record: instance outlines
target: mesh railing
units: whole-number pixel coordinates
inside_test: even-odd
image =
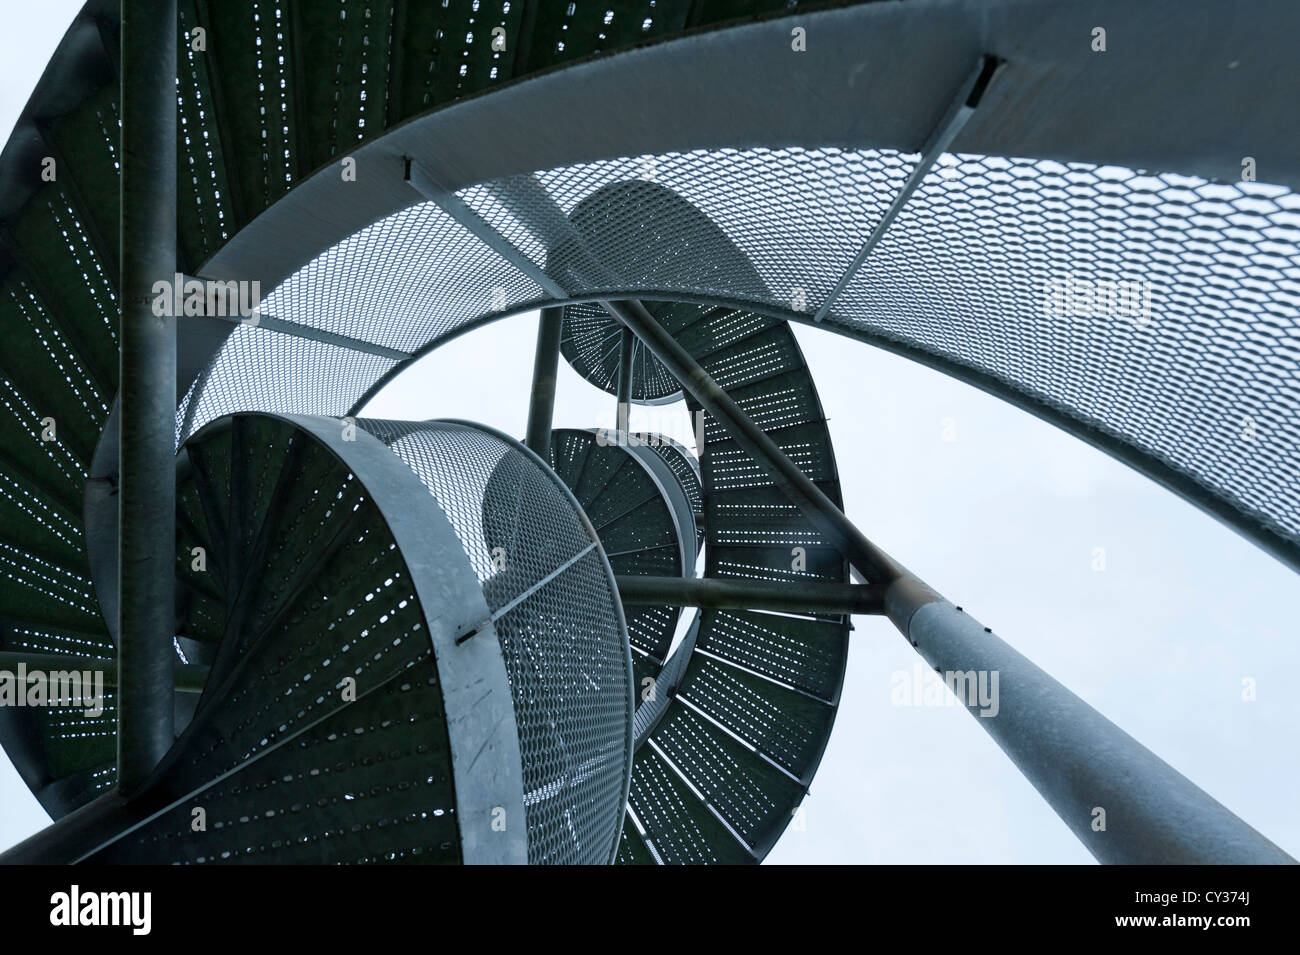
[[[631,675],[625,626],[609,566],[579,508],[553,475],[513,442],[476,427],[447,422],[406,422],[360,419],[357,424],[384,442],[421,478],[448,517],[483,587],[504,655],[515,708],[523,770],[530,859],[531,863],[596,864],[608,862],[621,823],[624,793],[630,768]]]
[[[574,299],[611,295],[744,304],[770,314],[807,320],[828,304],[824,327],[906,350],[957,375],[999,383],[1006,395],[1076,431],[1106,434],[1127,458],[1193,498],[1300,564],[1300,290],[1300,197],[1281,187],[1252,182],[1222,183],[1084,164],[944,154],[834,302],[829,297],[891,202],[916,157],[886,151],[789,148],[703,151],[582,164],[469,188],[460,197],[519,251],[524,268],[547,272]],[[329,315],[334,332],[406,347],[427,346],[481,318],[526,306],[536,287],[430,202],[392,216],[349,241],[347,256],[328,252],[273,295],[290,321]],[[385,359],[340,355],[321,365],[319,342],[287,345],[288,372],[261,367],[260,375],[308,375],[321,386],[352,375],[357,398],[386,372]],[[242,343],[217,356],[194,421],[232,409],[230,400],[280,401],[265,389],[246,397],[233,382],[247,373]],[[436,224],[444,255],[465,256],[455,267],[432,271],[419,243]],[[719,233],[744,256],[698,255],[719,246]],[[326,267],[338,274],[313,288],[307,278]],[[267,348],[285,349],[271,333],[262,331]]]
[[[928,178],[833,309],[830,321],[900,339],[987,372],[1048,405],[1069,411],[1195,478],[1296,541],[1300,525],[1300,239],[1300,197],[1280,187],[1248,182],[1221,184],[1178,175],[1148,175],[1121,168],[960,155]]]
[[[571,305],[565,310],[561,349],[571,367],[594,385],[612,393],[617,393],[623,327],[612,319],[597,302]],[[681,385],[652,353],[638,339],[633,345],[630,395],[633,401],[659,403],[675,400],[681,396]]]

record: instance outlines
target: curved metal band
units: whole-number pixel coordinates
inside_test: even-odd
[[[947,94],[976,55],[989,50],[1009,61],[962,135],[962,150],[1125,165],[1230,180],[1240,175],[1237,142],[1248,140],[1270,157],[1269,180],[1300,188],[1291,130],[1266,119],[1299,97],[1284,25],[1300,22],[1300,6],[1267,1],[1274,42],[1260,48],[1257,11],[1226,10],[1208,0],[1188,0],[1175,23],[1157,9],[1108,0],[1090,6],[1087,24],[1067,8],[1029,0],[981,2],[870,4],[797,15],[818,46],[814,54],[791,56],[788,18],[720,28],[574,64],[417,117],[357,149],[358,180],[342,185],[332,165],[306,178],[235,236],[201,269],[206,276],[258,280],[272,289],[313,257],[374,221],[419,201],[404,180],[404,156],[417,155],[447,188],[604,157],[706,148],[805,145],[915,149],[924,141]],[[1270,518],[1132,442],[985,371],[888,335],[826,323],[819,326],[903,355],[995,395],[1077,436],[1197,505],[1291,567],[1300,571],[1300,540]],[[1212,72],[1192,54],[1208,21],[1224,44],[1251,49],[1253,57]],[[1082,56],[1092,23],[1124,23],[1125,48]],[[682,294],[674,300],[735,305],[787,320],[808,322],[807,316],[760,304]],[[694,95],[700,89],[737,89],[763,110],[745,109],[734,97]],[[592,95],[614,106],[599,124],[586,121]],[[625,298],[662,299],[665,294],[627,288]],[[465,322],[453,335],[514,311]],[[799,108],[813,89],[823,110]],[[1247,117],[1231,105],[1243,100],[1258,105]],[[504,142],[499,133],[504,123],[517,133]],[[921,47],[907,40],[921,33],[931,41]],[[684,114],[677,104],[688,99],[695,105]],[[1154,111],[1167,122],[1149,123]]]
[[[1264,120],[1272,107],[1281,112],[1300,93],[1289,69],[1291,54],[1283,41],[1260,48],[1256,15],[1224,10],[1205,0],[1185,4],[1175,25],[1160,10],[1109,0],[1090,7],[1086,25],[1068,8],[1026,0],[868,5],[797,14],[819,45],[815,55],[791,56],[788,18],[722,28],[576,64],[415,118],[357,149],[358,179],[341,187],[333,167],[305,179],[224,246],[202,269],[215,278],[256,278],[273,288],[314,256],[375,221],[414,204],[419,198],[404,181],[404,156],[417,156],[441,185],[449,190],[516,174],[610,157],[699,149],[804,146],[917,150],[970,63],[988,51],[1009,61],[958,142],[962,151],[1118,164],[1229,181],[1239,177],[1241,157],[1223,145],[1249,140],[1271,144],[1270,182],[1300,187],[1300,165],[1288,160],[1292,133]],[[1190,501],[1290,566],[1300,571],[1300,541],[1271,518],[1127,439],[984,370],[891,336],[826,321],[818,326],[904,355],[1002,398],[1101,449]],[[1205,63],[1191,63],[1204,22],[1213,22],[1217,37],[1255,51],[1255,58],[1208,74]],[[1125,49],[1084,56],[1091,26],[1107,17],[1124,25]],[[735,305],[787,320],[807,322],[809,317],[756,302],[682,294],[672,300]],[[1300,24],[1300,7],[1269,1],[1267,14],[1279,24]],[[744,91],[745,102],[763,102],[759,112],[732,97],[695,95],[699,89]],[[586,122],[592,95],[611,105],[601,124]],[[1247,117],[1230,104],[1258,100],[1256,82],[1268,100]],[[624,298],[665,299],[665,291],[625,289]],[[805,109],[810,89],[824,109]],[[499,131],[504,123],[517,133],[503,143]],[[677,105],[688,98],[696,107],[684,114]],[[920,33],[933,41],[921,47],[911,40]],[[1151,124],[1155,111],[1168,123]]]
[[[521,760],[513,702],[501,649],[482,591],[450,523],[417,475],[377,438],[358,428],[353,439],[344,439],[338,418],[299,415],[270,415],[305,430],[351,469],[379,509],[401,553],[423,611],[433,649],[448,730],[462,859],[465,864],[524,864],[528,862]],[[494,814],[504,809],[506,825],[502,831],[493,831]],[[458,644],[456,639],[477,630],[477,636]]]
[[[607,439],[612,434],[618,441],[616,430],[594,429],[582,429],[595,436],[600,444],[604,433],[606,446],[616,446],[628,453],[646,473],[667,504],[673,520],[679,543],[679,557],[684,577],[694,577],[697,534],[693,510],[678,480],[667,463],[651,447],[629,440],[625,443],[614,444]]]
[[[564,483],[546,461],[525,445],[509,435],[482,423],[459,419],[435,419],[428,424],[451,424],[487,434],[526,456],[559,491],[572,508],[586,533],[593,543],[611,594],[615,597],[612,604],[616,625],[621,634],[628,691],[628,704],[626,726],[625,764],[627,768],[620,806],[626,806],[630,790],[632,759],[634,748],[634,732],[635,690],[629,641],[627,637],[627,625],[621,602],[617,598],[618,591],[614,574],[599,538],[592,524],[571,490]],[[616,826],[609,858],[611,863],[616,859],[622,832],[621,827]]]

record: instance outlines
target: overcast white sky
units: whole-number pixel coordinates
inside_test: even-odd
[[[996,399],[912,363],[822,330],[796,328],[830,420],[848,513],[867,535],[1288,852],[1300,857],[1300,821],[1295,810],[1300,783],[1300,700],[1289,677],[1300,669],[1300,578],[1198,510],[1097,451]],[[910,670],[919,658],[890,625],[879,618],[858,618],[836,727],[806,806],[806,831],[788,831],[768,861],[849,863],[1090,862],[1088,854],[970,715],[959,709],[891,706],[891,674]],[[520,315],[466,335],[429,356],[372,402],[367,414],[395,418],[464,417],[523,435],[536,317]],[[5,139],[79,2],[0,0],[6,28],[0,35],[0,136]],[[0,757],[0,849],[38,830],[48,821],[4,757]],[[581,427],[612,424],[613,399],[594,391],[563,364],[555,425]],[[632,428],[662,427],[663,409],[636,409]],[[1257,680],[1257,701],[1243,702],[1240,685],[1246,676]],[[1106,571],[1091,569],[1097,547],[1106,549]],[[953,419],[956,441],[944,440],[943,420]]]

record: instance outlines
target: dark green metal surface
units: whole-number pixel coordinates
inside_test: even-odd
[[[553,432],[550,443],[550,465],[580,503],[599,537],[616,575],[693,576],[694,564],[686,561],[681,539],[680,515],[675,515],[662,484],[631,449],[617,446],[615,434],[568,429]],[[659,606],[624,607],[631,647],[635,685],[640,688],[645,680],[655,678],[666,660],[679,617],[679,607]]]
[[[8,331],[5,353],[0,359],[0,491],[0,524],[13,571],[0,578],[0,650],[116,656],[94,597],[80,524],[83,481],[118,388],[119,128],[120,25],[115,0],[90,0],[73,24],[0,157],[0,321]],[[370,15],[345,18],[319,4],[297,2],[274,5],[178,0],[178,266],[191,273],[298,180],[414,115],[578,57],[671,35],[687,26],[780,10],[784,3],[590,5],[566,14],[564,6],[517,2],[505,17],[421,0],[373,4]],[[56,818],[115,783],[115,710],[110,690],[109,708],[99,721],[64,713],[0,711],[0,735],[23,778]],[[41,181],[41,159],[48,154],[58,158],[57,181]],[[505,52],[493,49],[491,28],[500,24],[509,31]],[[57,440],[41,441],[42,418],[57,421]],[[190,30],[206,29],[207,51],[192,50]],[[182,600],[203,600],[182,588]]]

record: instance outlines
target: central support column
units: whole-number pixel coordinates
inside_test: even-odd
[[[176,0],[122,0],[121,138],[120,413],[121,419],[119,517],[118,787],[127,795],[139,789],[174,741],[174,686],[175,460],[176,320],[153,314],[154,284],[172,281],[176,271],[177,107],[175,84],[178,40]]]
[[[985,627],[945,600],[923,605],[910,620],[906,634],[922,657],[958,691],[960,700],[1092,854],[1102,863],[1175,865],[1295,863],[1290,856]]]
[[[544,461],[549,459],[549,454],[563,322],[563,307],[542,308],[540,313],[539,326],[525,444]]]

